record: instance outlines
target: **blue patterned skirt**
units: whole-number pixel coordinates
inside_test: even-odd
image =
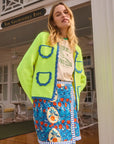
[[[79,125],[76,108],[76,103],[72,85],[72,83],[70,82],[57,81],[57,88],[55,94],[54,100],[52,101],[47,100],[43,99],[35,98],[33,100],[33,113],[34,123],[36,131],[38,138],[38,142],[41,144],[75,144],[76,141],[81,139]]]

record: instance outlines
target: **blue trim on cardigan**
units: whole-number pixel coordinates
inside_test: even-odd
[[[81,61],[75,61],[78,62],[83,62]]]
[[[50,84],[50,81],[52,77],[52,73],[50,72],[38,72],[36,77],[37,83],[41,86],[46,86],[49,82]],[[40,73],[41,74],[49,74],[49,78],[47,82],[45,83],[41,83],[39,80]]]
[[[76,104],[77,110],[78,112],[78,107],[77,98],[77,94],[76,85],[75,74],[75,70],[74,73],[74,80],[75,90],[76,100]],[[76,53],[74,65],[74,70],[76,67],[76,62],[77,54],[78,52],[76,50]]]
[[[53,53],[54,47],[49,46],[45,45],[40,45],[39,48],[38,53],[39,51],[39,55],[43,58],[49,58]],[[41,50],[42,46],[43,46],[47,47],[52,48],[51,53],[47,56],[43,56],[45,55],[41,54]]]
[[[82,61],[78,61],[76,60],[78,56],[79,53],[76,51],[75,62],[75,63],[79,62],[83,62]],[[82,73],[82,69],[80,70],[77,69],[75,65],[75,71],[79,73]]]
[[[58,62],[59,48],[59,43],[57,43],[57,49],[56,60],[55,73],[55,80],[53,93],[52,98],[39,97],[33,96],[32,97],[32,98],[37,99],[38,98],[39,99],[52,100],[53,102],[54,98],[56,89],[57,81],[57,70]]]
[[[57,49],[56,60],[55,73],[55,80],[53,93],[52,100],[54,100],[55,93],[57,85],[57,70],[58,62],[59,50],[59,43],[57,43]]]
[[[75,71],[79,73],[82,73],[82,68],[81,70],[77,70],[77,68],[75,68]]]

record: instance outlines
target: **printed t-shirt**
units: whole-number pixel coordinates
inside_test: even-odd
[[[72,51],[69,45],[68,40],[64,39],[59,43],[59,52],[58,67],[57,78],[58,80],[69,81],[73,81],[73,77],[72,76],[74,69],[74,64],[73,53],[73,49]]]

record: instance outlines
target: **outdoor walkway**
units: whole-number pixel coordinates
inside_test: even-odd
[[[8,138],[9,139],[0,140],[0,144],[38,144],[37,139],[35,132],[27,134],[26,134],[14,137]],[[76,143],[77,144],[99,144],[98,135],[98,126],[97,124],[89,128],[81,130],[82,140]]]

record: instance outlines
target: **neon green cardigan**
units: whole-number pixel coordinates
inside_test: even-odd
[[[37,97],[46,99],[53,100],[56,88],[57,76],[57,67],[58,61],[59,47],[59,43],[56,44],[52,47],[48,45],[47,46],[47,41],[49,34],[48,32],[41,32],[35,39],[30,47],[24,56],[17,69],[17,72],[19,80],[25,92],[32,103],[33,103],[33,97]],[[75,67],[73,76],[74,78],[74,82],[73,82],[75,94],[76,95],[77,109],[79,109],[79,105],[80,93],[82,91],[86,84],[86,77],[84,72],[82,56],[81,50],[79,46],[77,44],[76,48],[76,52],[74,53],[74,57]]]

